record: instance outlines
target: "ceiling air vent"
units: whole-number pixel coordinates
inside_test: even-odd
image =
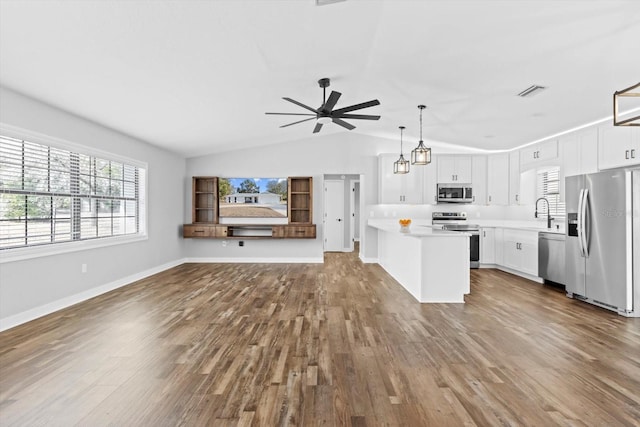
[[[316,6],[320,6],[325,5],[336,3],[345,1],[347,0],[316,0]]]
[[[540,93],[544,90],[546,89],[546,87],[537,85],[532,85],[526,89],[521,92],[517,94],[517,96],[522,97],[531,97],[536,95]]]

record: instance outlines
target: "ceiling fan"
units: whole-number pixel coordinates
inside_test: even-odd
[[[323,89],[323,103],[319,108],[315,109],[290,98],[284,96],[283,99],[299,106],[314,113],[275,113],[267,112],[266,115],[285,115],[312,116],[312,117],[280,126],[282,128],[315,119],[317,121],[313,133],[319,132],[324,124],[332,122],[350,130],[354,129],[355,127],[343,119],[353,119],[376,120],[380,119],[379,115],[348,114],[352,111],[366,108],[380,104],[379,100],[374,100],[334,110],[334,108],[342,93],[332,91],[328,99],[326,97],[326,89],[330,84],[330,78],[323,78],[318,81],[319,86]]]

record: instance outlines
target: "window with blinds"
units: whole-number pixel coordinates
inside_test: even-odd
[[[559,167],[546,169],[537,171],[537,197],[545,197],[549,202],[549,211],[554,219],[564,218],[566,215],[565,203],[560,201],[560,194]],[[538,211],[541,218],[546,218],[548,214],[546,204],[542,202],[538,206],[539,210]]]
[[[4,136],[0,136],[0,250],[61,243],[91,239],[107,238],[144,233],[143,225],[145,170],[134,165]]]

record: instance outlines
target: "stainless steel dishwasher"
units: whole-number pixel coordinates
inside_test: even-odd
[[[563,285],[566,283],[565,278],[565,235],[556,233],[539,232],[538,243],[538,261],[539,259],[538,272],[539,276],[547,281],[551,281]]]

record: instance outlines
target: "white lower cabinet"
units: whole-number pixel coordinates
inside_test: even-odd
[[[481,228],[480,233],[480,264],[496,264],[496,255],[495,228]]]
[[[495,258],[495,264],[502,265],[504,262],[504,229],[500,228],[495,228],[494,231]]]
[[[504,229],[503,236],[503,258],[502,265],[511,269],[535,276],[538,276],[538,231],[531,231],[508,229]]]

